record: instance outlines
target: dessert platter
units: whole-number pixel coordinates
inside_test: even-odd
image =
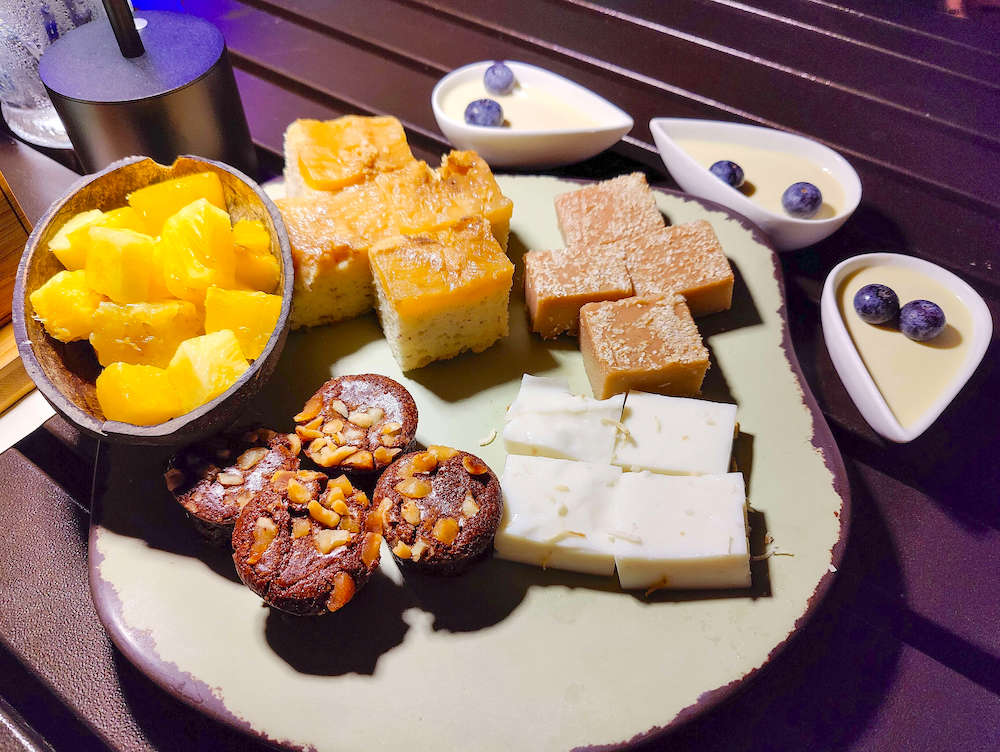
[[[78,194],[40,225],[18,286],[33,334],[21,344],[31,354],[48,345],[48,371],[73,375],[53,382],[100,437],[89,551],[91,589],[101,620],[124,655],[167,691],[227,724],[288,748],[532,748],[624,743],[654,734],[711,707],[737,689],[793,637],[832,581],[843,550],[850,498],[841,459],[791,350],[777,257],[765,237],[744,218],[712,202],[649,187],[640,173],[591,184],[538,176],[496,176],[476,152],[452,151],[436,167],[414,159],[395,118],[349,116],[332,121],[295,120],[286,133],[286,173],[250,213],[240,210],[225,179],[221,193],[204,163]],[[246,376],[267,356],[275,362],[247,392]],[[46,295],[46,286],[73,282],[72,296]],[[226,416],[184,429],[187,414]],[[156,441],[140,441],[115,426],[146,430]]]

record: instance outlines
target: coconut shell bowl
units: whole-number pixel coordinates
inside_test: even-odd
[[[130,157],[114,163],[99,172],[83,177],[66,195],[54,202],[40,219],[28,239],[17,273],[12,304],[13,321],[19,353],[27,374],[56,412],[82,431],[97,438],[117,443],[156,445],[177,445],[197,440],[221,430],[237,420],[272,373],[283,348],[289,327],[293,274],[289,240],[277,208],[252,179],[224,163],[184,155],[167,167],[147,157]],[[270,235],[270,252],[279,260],[280,274],[277,292],[283,299],[278,322],[263,350],[233,385],[215,398],[178,417],[159,424],[142,426],[107,420],[98,402],[95,381],[101,369],[92,347],[85,341],[63,343],[50,337],[35,316],[28,297],[63,267],[49,249],[49,242],[68,219],[78,213],[94,208],[106,211],[125,206],[127,194],[151,184],[208,170],[217,174],[221,180],[228,211],[233,222],[243,219],[260,220]]]

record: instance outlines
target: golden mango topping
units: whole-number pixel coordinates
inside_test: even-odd
[[[85,267],[87,286],[119,303],[144,302],[163,298],[170,295],[163,284],[162,272],[158,265],[154,239],[132,230],[93,226],[87,229],[90,244]]]
[[[280,266],[278,260],[270,251],[270,237],[262,222],[255,220],[240,220],[233,227],[233,238],[236,257],[236,281],[238,285],[267,293],[271,292],[277,287],[280,277]]]
[[[509,289],[515,268],[491,234],[489,222],[481,217],[470,217],[451,227],[422,235],[396,237],[376,244],[369,252],[372,270],[377,277],[386,296],[402,317],[420,315],[453,305],[460,301],[475,301],[500,289]]]
[[[365,180],[374,173],[397,169],[413,159],[400,122],[394,117],[365,117],[349,115],[331,121],[301,120],[296,122],[297,136],[303,140],[299,148],[299,167],[304,180],[310,187],[321,190],[336,190]]]

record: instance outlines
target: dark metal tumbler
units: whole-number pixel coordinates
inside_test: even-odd
[[[112,23],[92,22],[70,32],[50,46],[39,62],[39,73],[84,168],[91,173],[125,156],[146,155],[168,165],[180,154],[191,154],[225,162],[248,174],[257,174],[257,160],[223,37],[213,24],[189,15],[157,11],[139,11],[138,34],[132,25],[129,12],[114,13],[118,0],[104,0]]]

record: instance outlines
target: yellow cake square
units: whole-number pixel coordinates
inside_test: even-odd
[[[564,333],[575,335],[579,332],[579,309],[586,303],[620,299],[633,295],[633,287],[627,270],[623,250],[611,246],[593,247],[574,247],[556,250],[534,250],[525,254],[525,294],[532,330],[546,339]]]
[[[394,356],[403,370],[421,367],[433,361],[452,357],[466,350],[481,352],[508,333],[508,302],[514,267],[492,235],[490,224],[484,217],[469,217],[452,226],[422,235],[394,237],[377,243],[369,253],[376,291],[377,308],[384,332]]]
[[[443,156],[441,165],[438,170],[442,183],[442,187],[445,192],[467,207],[466,214],[482,214],[490,221],[493,235],[504,250],[506,250],[509,231],[509,225],[513,211],[513,202],[503,194],[488,164],[475,151],[452,151]]]
[[[366,181],[378,173],[395,170],[414,160],[401,123],[394,117],[368,117],[349,115],[334,120],[324,121],[305,119],[296,120],[286,129],[285,138],[286,167],[285,172],[287,195],[291,197],[304,196],[316,191],[332,191]]]
[[[371,309],[374,304],[374,294],[368,260],[368,249],[377,240],[395,235],[397,231],[392,213],[386,210],[380,191],[372,181],[337,193],[300,198],[279,199],[276,203],[283,217],[290,241],[295,271],[291,324],[293,328],[329,323],[357,316]]]
[[[704,377],[709,367],[709,356],[688,308],[680,295],[651,297],[632,297],[610,302],[590,303],[583,306],[580,312],[580,346],[585,368],[595,396],[601,400],[630,389],[678,396],[694,396],[699,394]]]
[[[683,296],[694,317],[729,309],[731,305],[734,280],[733,270],[711,225],[703,219],[688,223],[662,228],[643,235],[622,239],[626,261],[637,295],[647,296],[675,293]]]

